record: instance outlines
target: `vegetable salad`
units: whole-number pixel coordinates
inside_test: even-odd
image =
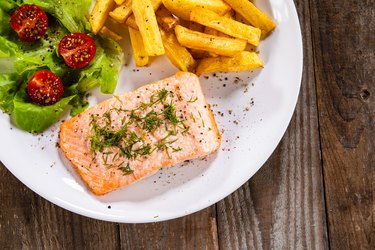
[[[119,72],[123,63],[123,54],[121,48],[115,41],[92,35],[90,26],[86,18],[92,0],[1,0],[0,5],[0,108],[3,112],[9,113],[12,121],[17,127],[29,132],[38,133],[43,131],[56,122],[67,108],[71,106],[71,115],[76,115],[88,107],[88,103],[85,99],[86,92],[96,86],[100,87],[101,92],[109,94],[114,92],[117,82]],[[44,36],[34,42],[23,42],[12,28],[10,20],[14,11],[25,4],[35,5],[46,11],[48,18],[48,28]],[[65,35],[77,32],[87,34],[96,42],[96,54],[92,61],[86,66],[82,68],[71,68],[64,62],[64,58],[58,53],[58,45]],[[33,102],[27,92],[27,84],[36,72],[48,69],[60,78],[64,86],[64,93],[61,99],[52,105],[44,106]]]

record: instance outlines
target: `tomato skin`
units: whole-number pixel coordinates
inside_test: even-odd
[[[34,42],[44,36],[48,28],[48,18],[45,12],[39,7],[35,5],[31,5],[25,4],[16,10],[12,15],[10,21],[12,27],[17,33],[21,41],[26,42]]]
[[[86,34],[80,33],[71,33],[63,37],[59,44],[58,50],[59,54],[63,57],[65,62],[69,67],[74,68],[82,68],[88,65],[93,59],[96,53],[96,45],[94,41],[91,37]]]
[[[29,82],[27,87],[27,91],[32,101],[33,102],[40,105],[45,106],[51,105],[59,101],[64,93],[64,89],[63,84],[60,78],[49,70],[42,70],[35,73]]]

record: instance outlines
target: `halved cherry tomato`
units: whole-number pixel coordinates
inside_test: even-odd
[[[96,53],[96,45],[93,39],[89,36],[85,34],[81,33],[72,33],[67,35],[60,41],[58,49],[60,55],[64,58],[65,62],[69,67],[74,68],[82,68],[86,66],[91,62],[94,57]]]
[[[64,92],[63,84],[60,78],[49,70],[41,70],[34,74],[33,78],[29,82],[27,88],[28,93],[30,97],[33,102],[43,106],[52,105],[60,100]]]
[[[45,12],[39,7],[35,5],[28,5],[26,4],[17,9],[12,15],[10,21],[12,27],[17,33],[21,41],[26,42],[33,42],[39,39],[44,36],[47,30],[48,26],[48,18]]]

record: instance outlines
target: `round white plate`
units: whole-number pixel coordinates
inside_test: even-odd
[[[302,42],[298,17],[292,0],[269,0],[255,2],[259,7],[276,20],[278,27],[266,40],[262,41],[259,50],[265,65],[263,69],[252,72],[210,75],[202,76],[201,81],[207,100],[212,106],[219,127],[222,131],[223,143],[218,152],[204,159],[193,160],[159,172],[154,175],[128,187],[123,188],[101,197],[94,196],[79,178],[56,146],[58,139],[59,125],[57,124],[42,135],[31,135],[12,126],[7,115],[0,113],[0,159],[4,164],[17,178],[34,191],[48,200],[68,210],[86,216],[107,221],[135,223],[161,221],[186,215],[207,207],[224,198],[245,183],[265,162],[280,141],[291,119],[296,103],[300,86],[302,70]],[[177,71],[166,58],[156,58],[148,68],[136,68],[130,54],[129,46],[125,46],[128,63],[122,70],[116,93],[132,90],[144,84],[172,75]],[[108,97],[95,92],[90,99],[92,105]]]

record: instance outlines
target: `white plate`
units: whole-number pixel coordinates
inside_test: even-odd
[[[161,221],[186,215],[207,207],[224,198],[245,183],[264,163],[278,144],[288,125],[293,113],[299,92],[302,70],[302,42],[298,17],[292,0],[268,0],[255,3],[276,20],[278,27],[266,40],[262,41],[259,50],[266,67],[261,70],[236,74],[219,74],[215,77],[209,74],[209,79],[200,78],[205,94],[215,113],[219,128],[223,130],[223,144],[217,153],[206,158],[195,160],[164,170],[131,186],[123,188],[101,197],[94,196],[81,181],[55,145],[58,140],[58,124],[42,135],[33,135],[23,132],[12,126],[7,115],[0,114],[0,159],[13,174],[26,185],[41,196],[54,203],[73,212],[86,216],[107,221],[135,223]],[[172,75],[177,71],[165,58],[158,58],[147,68],[136,69],[133,60],[129,59],[128,66],[123,68],[116,93],[132,90],[146,83]],[[110,97],[94,93],[91,98],[92,104]],[[126,51],[130,59],[130,52]]]

